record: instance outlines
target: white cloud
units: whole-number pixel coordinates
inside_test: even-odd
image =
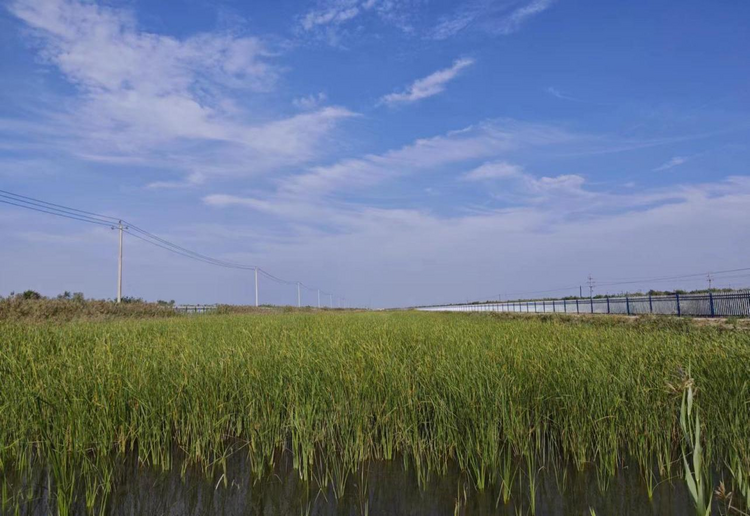
[[[246,196],[219,194],[203,197],[204,204],[216,207],[244,207],[314,231],[324,225],[332,233],[357,231],[384,217],[397,219],[402,210],[383,210],[352,201],[352,193],[373,188],[382,183],[418,173],[436,173],[461,164],[491,158],[456,178],[469,182],[481,182],[485,200],[504,209],[492,208],[485,204],[479,211],[493,213],[512,209],[514,213],[533,213],[534,219],[544,219],[550,223],[570,217],[597,217],[626,210],[640,210],[659,205],[689,200],[696,192],[686,187],[620,192],[591,188],[583,175],[569,172],[554,174],[536,175],[507,160],[506,156],[537,154],[541,151],[561,155],[572,147],[598,148],[604,145],[621,145],[606,138],[573,134],[555,127],[538,124],[525,124],[510,120],[488,122],[440,136],[418,140],[409,145],[382,153],[342,160],[331,165],[311,167],[304,172],[280,180],[275,191]]]
[[[412,174],[437,171],[449,166],[529,148],[557,145],[576,141],[580,137],[550,126],[519,123],[511,120],[491,121],[441,136],[416,140],[411,144],[379,154],[371,154],[358,158],[345,159],[331,165],[311,167],[303,173],[290,176],[280,181],[275,192],[261,197],[241,197],[234,195],[217,194],[204,197],[205,204],[217,207],[242,206],[286,220],[294,220],[304,224],[323,221],[332,228],[348,230],[362,222],[360,206],[346,202],[336,202],[334,198]],[[527,204],[546,195],[550,197],[557,191],[573,187],[577,176],[535,179],[519,166],[500,161],[487,163],[468,173],[469,179],[496,179],[504,175],[515,180],[514,195],[521,196]]]
[[[406,103],[410,103],[439,94],[445,90],[446,84],[454,79],[466,68],[474,64],[474,60],[470,58],[463,58],[455,61],[451,67],[439,70],[423,78],[414,81],[404,92],[388,94],[381,98],[380,102],[391,105]]]
[[[500,34],[509,34],[519,30],[523,22],[532,17],[546,10],[553,4],[554,0],[535,0],[515,9],[506,17],[497,24],[495,31]]]
[[[499,120],[486,122],[441,136],[419,139],[409,145],[379,154],[370,154],[360,158],[345,159],[331,165],[312,167],[302,174],[292,176],[280,183],[278,193],[289,196],[317,197],[337,191],[359,189],[386,180],[421,171],[437,170],[448,165],[489,157],[520,148],[556,144],[575,140],[577,136],[550,126],[519,123],[511,120]]]
[[[406,32],[411,32],[413,28],[408,21],[413,10],[411,0],[321,0],[316,7],[308,11],[297,19],[297,25],[302,32],[315,35],[333,45],[338,46],[343,36],[347,34],[345,26],[354,20],[367,14],[374,15],[381,21],[397,27]]]
[[[303,16],[301,20],[301,26],[306,30],[311,30],[318,26],[331,24],[336,25],[341,24],[350,20],[357,16],[361,11],[360,4],[363,4],[358,1],[338,1],[324,8],[310,11]]]
[[[317,108],[323,104],[327,101],[327,96],[324,92],[320,92],[317,94],[311,94],[307,96],[293,99],[293,105],[298,108],[304,110],[312,110]]]
[[[40,43],[42,58],[57,68],[78,90],[75,101],[59,111],[46,113],[46,124],[54,126],[57,134],[65,134],[64,138],[44,132],[37,134],[85,160],[93,156],[96,161],[137,159],[152,166],[178,167],[193,177],[222,173],[237,174],[261,173],[277,167],[301,164],[323,153],[320,143],[342,120],[353,115],[347,109],[332,106],[286,118],[275,119],[267,113],[247,112],[237,100],[248,92],[259,95],[275,87],[280,71],[271,61],[275,55],[260,38],[230,33],[206,33],[182,39],[141,31],[130,12],[75,0],[15,0],[8,9],[30,27]],[[218,154],[222,159],[222,167],[216,166]],[[155,182],[157,186],[169,186],[163,182]]]
[[[337,231],[297,225],[294,237],[284,241],[265,241],[258,252],[262,263],[274,263],[278,270],[297,270],[299,256],[305,256],[305,269],[336,292],[360,292],[363,297],[356,301],[366,304],[369,295],[377,306],[396,306],[464,300],[487,294],[488,286],[509,292],[539,290],[582,279],[591,271],[598,279],[664,275],[676,269],[687,273],[714,268],[717,248],[729,256],[750,252],[750,224],[737,225],[750,201],[750,178],[734,177],[708,184],[675,186],[625,194],[585,191],[586,198],[579,197],[584,184],[580,176],[564,175],[537,179],[528,188],[546,196],[544,202],[529,202],[522,206],[499,208],[466,215],[443,216],[416,209],[378,209],[367,207],[305,205],[307,210],[316,207],[321,211],[299,212],[299,219],[316,219],[327,225],[332,214]],[[711,253],[696,253],[689,235],[706,241]],[[216,200],[215,205],[251,206],[240,197]],[[502,267],[498,267],[497,257],[502,256]]]
[[[688,157],[680,156],[675,156],[665,163],[660,166],[653,169],[653,171],[663,171],[668,170],[686,163],[689,159]]]
[[[231,87],[248,87],[261,90],[269,88],[275,80],[277,71],[265,61],[271,54],[259,38],[234,36],[227,34],[204,34],[181,40],[166,36],[139,31],[132,16],[127,12],[71,0],[17,0],[10,5],[11,12],[35,29],[46,44],[44,55],[74,82],[88,90],[100,92],[137,91],[160,97],[189,93],[191,87],[198,85],[210,74],[211,80]]]
[[[204,183],[205,179],[205,175],[195,172],[181,180],[175,181],[156,181],[148,184],[145,188],[154,189],[180,189],[193,187]]]
[[[464,3],[451,15],[445,17],[430,31],[430,36],[434,39],[443,40],[454,36],[463,31],[475,28],[490,34],[507,35],[518,31],[524,22],[530,18],[545,11],[553,4],[554,0],[519,0],[508,2],[496,2],[481,0]]]
[[[485,163],[478,167],[466,173],[463,178],[470,181],[491,180],[518,176],[523,173],[523,168],[517,165],[502,161],[494,162]]]
[[[545,91],[549,94],[557,98],[562,100],[566,100],[576,102],[587,102],[587,101],[567,95],[555,88],[550,86]]]

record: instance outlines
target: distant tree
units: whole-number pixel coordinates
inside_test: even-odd
[[[77,302],[81,302],[85,301],[85,298],[83,293],[81,292],[74,292],[72,296],[72,300]]]
[[[72,296],[70,292],[68,291],[63,291],[65,292],[57,296],[58,299],[65,300],[70,300]]]
[[[42,295],[35,291],[31,290],[27,290],[20,294],[21,298],[25,300],[38,300],[42,299]]]

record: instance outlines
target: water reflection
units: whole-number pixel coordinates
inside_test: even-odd
[[[623,468],[603,485],[594,472],[569,470],[563,472],[538,471],[535,475],[535,497],[532,505],[529,473],[524,466],[518,467],[508,503],[504,503],[501,485],[493,485],[480,492],[471,487],[467,477],[455,468],[449,468],[446,474],[431,476],[421,488],[413,468],[405,468],[403,461],[371,462],[345,480],[343,497],[336,498],[337,487],[332,483],[322,487],[316,482],[302,482],[292,466],[289,454],[282,455],[272,473],[263,480],[252,482],[247,458],[240,453],[228,460],[226,471],[208,477],[198,470],[160,472],[138,466],[134,461],[120,471],[105,506],[97,508],[103,513],[126,516],[179,515],[326,515],[399,515],[430,516],[462,514],[469,515],[502,515],[533,514],[544,516],[590,515],[590,507],[599,515],[692,515],[694,511],[682,479],[662,483],[654,488],[653,498],[649,500],[645,484],[637,469]],[[56,513],[55,492],[46,472],[40,471],[24,488],[24,502],[17,514],[41,516]],[[85,501],[80,495],[71,513],[86,514]],[[2,514],[16,514],[16,507],[6,507]]]

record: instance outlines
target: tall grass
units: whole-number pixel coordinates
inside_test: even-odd
[[[66,299],[26,299],[15,297],[11,298],[0,298],[0,321],[18,321],[37,322],[87,320],[101,320],[119,318],[132,318],[173,317],[177,315],[173,307],[167,304],[149,303],[139,301],[119,304],[111,301],[100,300]]]
[[[679,476],[682,472],[683,432],[679,421],[684,389],[678,388],[688,369],[695,389],[691,410],[699,411],[702,463],[716,467],[730,466],[745,480],[750,472],[750,333],[650,322],[644,324],[440,313],[325,313],[222,315],[188,318],[35,324],[0,321],[0,482],[29,477],[36,469],[47,468],[54,482],[59,513],[67,513],[75,497],[84,497],[89,511],[101,507],[111,489],[118,464],[135,455],[141,465],[163,469],[201,467],[209,476],[225,473],[228,454],[240,452],[249,455],[255,479],[271,471],[282,449],[290,450],[301,480],[331,486],[337,495],[366,460],[401,460],[424,482],[455,464],[470,478],[473,488],[504,484],[503,501],[510,496],[509,479],[524,478],[532,494],[538,470],[595,467],[603,480],[614,475],[625,461],[637,463],[647,484]],[[18,491],[19,481],[2,493]],[[175,462],[175,449],[184,460]]]

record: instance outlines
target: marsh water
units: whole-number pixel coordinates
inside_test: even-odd
[[[614,478],[601,479],[591,470],[577,471],[572,469],[556,473],[540,470],[530,473],[524,464],[518,464],[509,498],[506,502],[500,485],[491,485],[479,492],[457,468],[449,468],[445,474],[431,476],[421,483],[413,468],[405,468],[403,461],[381,461],[367,463],[359,472],[347,476],[342,496],[337,496],[336,481],[321,488],[315,481],[303,482],[293,468],[289,454],[282,455],[271,473],[262,480],[252,481],[247,459],[238,454],[227,462],[226,470],[209,476],[198,470],[176,468],[165,472],[139,466],[135,461],[119,471],[105,505],[98,508],[97,513],[134,516],[171,515],[417,515],[492,514],[504,515],[535,514],[540,516],[591,515],[591,508],[599,515],[691,515],[694,510],[683,480],[678,478],[655,485],[651,499],[642,476],[636,468],[622,467]],[[55,488],[44,471],[39,471],[33,478],[23,483],[23,504],[6,504],[3,514],[40,515],[56,514]],[[86,514],[84,497],[80,496],[71,509],[71,514]],[[17,487],[21,483],[5,478]]]

